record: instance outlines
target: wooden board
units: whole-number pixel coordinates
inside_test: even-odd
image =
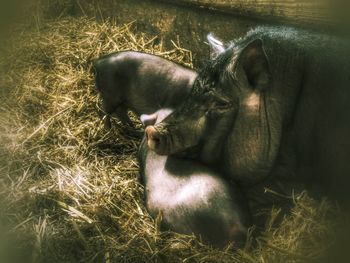
[[[173,3],[194,6],[196,7],[210,9],[222,12],[245,16],[252,18],[259,18],[271,21],[289,22],[295,24],[302,24],[326,26],[336,24],[338,16],[344,9],[349,10],[349,5],[344,6],[344,1],[341,2],[341,6],[336,4],[338,0],[333,1],[329,0],[164,0],[164,1]]]

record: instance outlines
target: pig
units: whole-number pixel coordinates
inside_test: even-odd
[[[103,108],[106,114],[105,122],[106,128],[110,127],[110,115],[114,113],[124,123],[134,127],[127,113],[128,109],[134,112],[138,115],[152,113],[161,108],[175,108],[189,93],[197,74],[194,70],[185,67],[163,58],[154,55],[133,51],[123,51],[109,54],[101,57],[93,62],[93,70],[95,74],[95,85],[101,96]]]
[[[148,148],[147,141],[145,136],[140,147],[138,155],[142,180],[145,186],[145,194],[146,206],[151,216],[155,218],[160,215],[162,219],[162,227],[179,233],[188,234],[194,234],[204,242],[215,247],[224,247],[229,242],[233,242],[235,248],[242,246],[246,240],[247,230],[250,223],[250,219],[249,212],[237,187],[230,186],[224,181],[220,175],[207,167],[197,162],[170,156],[163,156],[156,153]],[[162,109],[151,115],[141,115],[141,121],[146,125],[150,125],[160,121],[172,111],[168,109]]]
[[[326,195],[344,204],[349,202],[350,156],[350,85],[349,46],[348,41],[337,37],[290,27],[271,27],[263,26],[249,31],[245,36],[233,41],[234,45],[231,45],[223,51],[216,47],[218,55],[201,69],[190,94],[176,110],[161,122],[146,128],[149,148],[161,155],[173,155],[180,152],[185,157],[187,151],[195,151],[194,158],[204,163],[239,184],[249,199],[261,203],[267,187],[280,196],[291,196],[294,191],[298,192],[307,188],[312,195],[321,196]],[[274,201],[267,198],[266,205]]]

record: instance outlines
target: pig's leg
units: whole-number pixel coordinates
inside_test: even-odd
[[[137,129],[134,124],[129,117],[127,113],[127,108],[126,108],[122,106],[118,106],[114,112],[122,122],[123,124],[127,124],[127,126],[125,127],[129,135],[131,135],[135,137],[142,138],[144,134],[142,130]]]
[[[105,112],[105,111],[100,108],[102,107],[98,107],[97,111],[98,113],[98,115],[103,122],[104,126],[104,128],[108,130],[111,129],[111,116],[110,114]]]
[[[126,108],[122,106],[118,106],[115,110],[114,112],[122,122],[124,124],[126,124],[133,128],[135,128],[135,126],[131,120],[130,119],[127,113],[127,109]]]

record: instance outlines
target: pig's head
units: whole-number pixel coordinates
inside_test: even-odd
[[[146,128],[149,147],[158,153],[166,155],[181,152],[197,146],[200,155],[205,153],[213,158],[221,156],[218,149],[226,146],[227,139],[238,126],[245,126],[245,121],[249,122],[250,115],[259,116],[262,110],[260,106],[263,98],[263,94],[271,83],[271,77],[267,57],[264,51],[262,39],[256,39],[246,43],[239,43],[231,46],[219,53],[216,59],[212,60],[201,70],[187,99],[170,115],[160,123]],[[250,130],[240,131],[238,139],[242,139],[242,133],[250,134]],[[215,42],[215,49],[220,52],[219,43]],[[254,121],[259,122],[258,118]],[[252,133],[251,137],[256,136]]]
[[[213,140],[212,136],[217,135],[221,135],[225,130],[229,130],[232,121],[231,116],[234,115],[235,104],[235,100],[230,100],[225,92],[220,92],[213,90],[200,91],[204,84],[202,79],[198,78],[195,82],[193,89],[189,97],[174,113],[169,116],[162,122],[153,126],[149,126],[145,129],[148,139],[149,148],[154,150],[159,154],[171,154],[178,153],[198,145],[202,142],[211,139]]]

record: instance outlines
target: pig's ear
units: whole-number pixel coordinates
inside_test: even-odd
[[[207,36],[207,39],[210,46],[210,57],[211,59],[215,59],[217,58],[219,54],[223,53],[225,50],[225,48],[223,42],[218,39],[211,33],[210,32]]]
[[[155,124],[157,120],[158,114],[156,111],[155,113],[151,114],[143,114],[140,116],[140,120],[142,123],[144,127],[151,126]]]
[[[255,90],[262,91],[266,89],[271,83],[271,75],[268,60],[265,52],[263,48],[263,43],[261,39],[256,39],[251,42],[245,47],[243,49],[239,57],[239,63],[242,67],[244,73],[245,73],[248,83],[251,88]]]

